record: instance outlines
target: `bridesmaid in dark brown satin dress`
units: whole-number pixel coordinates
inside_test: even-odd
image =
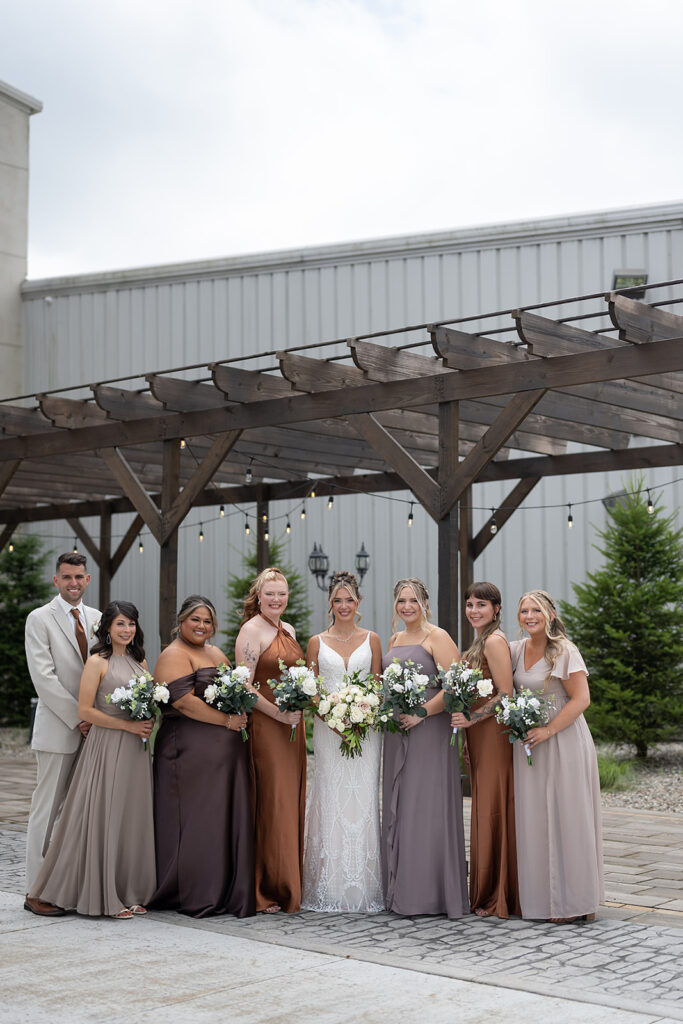
[[[253,870],[253,838],[247,746],[239,733],[246,725],[247,715],[228,715],[208,705],[203,699],[204,690],[214,677],[216,666],[227,659],[220,649],[209,642],[217,630],[216,612],[210,600],[193,594],[184,601],[177,618],[176,637],[162,653],[155,666],[155,679],[168,685],[171,700],[163,709],[163,721],[156,740],[154,759],[157,889],[151,904],[158,909],[173,909],[197,918],[224,913],[244,917],[255,913]]]
[[[520,916],[517,873],[512,746],[494,717],[499,694],[512,694],[512,666],[508,642],[500,628],[501,594],[491,582],[472,583],[465,592],[466,615],[476,634],[475,641],[463,657],[475,668],[479,668],[485,677],[493,680],[495,692],[492,698],[482,698],[473,705],[469,722],[463,714],[453,714],[451,726],[466,729],[472,793],[470,844],[470,904],[472,912],[480,916],[495,916],[506,919],[511,914]]]
[[[258,701],[249,722],[252,793],[255,831],[255,875],[257,912],[275,913],[280,910],[290,913],[299,912],[301,903],[306,780],[306,754],[305,731],[301,712],[281,712],[275,704],[272,688],[266,684],[268,679],[280,679],[279,658],[289,667],[304,657],[290,624],[280,622],[287,605],[289,593],[286,579],[278,568],[267,568],[255,579],[245,603],[243,623],[236,642],[235,655],[237,664],[245,664],[252,673],[252,680],[260,684]],[[295,743],[290,741],[291,726],[297,724]]]

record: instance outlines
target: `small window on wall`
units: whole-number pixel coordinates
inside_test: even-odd
[[[628,290],[621,292],[632,298],[637,299],[644,299],[646,291],[645,286],[648,280],[648,275],[645,270],[635,269],[621,269],[614,271],[613,276],[612,290]]]

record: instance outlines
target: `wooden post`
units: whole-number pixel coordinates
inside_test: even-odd
[[[459,504],[459,589],[460,617],[460,649],[461,653],[469,647],[473,638],[472,629],[465,615],[463,595],[468,585],[473,582],[474,570],[474,561],[472,553],[472,511],[471,507],[472,495],[472,488],[468,487],[461,496]]]
[[[162,649],[168,644],[177,609],[177,576],[178,530],[177,524],[160,546],[159,605],[159,628],[160,642]],[[169,512],[178,494],[180,474],[180,451],[179,442],[175,439],[163,442],[163,475],[161,497],[161,506],[162,516]]]
[[[458,611],[458,596],[457,592],[458,570],[458,517],[456,509],[449,510],[444,514],[445,496],[449,483],[458,467],[459,457],[459,409],[457,401],[439,403],[439,463],[438,480],[442,513],[438,525],[438,621],[440,626],[449,632],[453,639],[457,641]]]
[[[257,572],[259,573],[269,565],[269,541],[264,537],[269,526],[268,518],[269,514],[269,502],[260,498],[257,501]],[[266,515],[266,521],[262,518]]]
[[[112,514],[107,505],[103,503],[102,510],[100,514],[100,537],[99,548],[100,556],[98,561],[99,571],[99,604],[100,610],[104,610],[111,600],[111,580],[112,576],[111,565],[111,524]]]

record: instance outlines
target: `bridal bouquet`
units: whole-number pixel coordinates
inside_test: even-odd
[[[140,675],[129,680],[128,687],[116,687],[113,692],[105,696],[106,702],[114,704],[118,707],[127,712],[132,719],[139,720],[150,719],[160,714],[160,705],[168,702],[170,698],[170,692],[165,684],[156,684],[150,672],[146,671]],[[147,740],[142,739],[143,744],[146,748]]]
[[[217,667],[217,673],[214,677],[214,682],[205,687],[204,700],[226,714],[237,715],[252,712],[259,695],[247,686],[250,674],[249,669],[242,664],[231,670],[225,662],[221,662]],[[243,742],[248,739],[247,731],[244,727],[241,732]],[[256,681],[252,686],[258,690],[259,685]]]
[[[383,727],[391,731],[397,731],[401,728],[393,716],[402,714],[415,715],[426,718],[427,712],[423,705],[427,687],[430,681],[429,676],[418,672],[422,665],[417,665],[410,659],[404,661],[395,657],[382,674],[384,693],[382,710],[386,715],[386,721],[383,715]]]
[[[319,678],[305,663],[302,659],[298,660],[294,666],[287,667],[283,661],[279,658],[279,666],[281,673],[279,681],[271,679],[267,681],[273,690],[276,705],[282,711],[299,711],[311,706],[312,700],[318,693]],[[294,741],[296,737],[296,725],[292,725],[290,733],[290,741]]]
[[[362,743],[369,730],[378,727],[381,716],[381,686],[372,675],[362,670],[356,670],[349,674],[345,674],[339,689],[327,694],[323,694],[318,704],[317,713],[329,728],[334,729],[342,734],[340,750],[345,757],[350,758],[362,755]]]
[[[472,669],[467,661],[463,660],[459,662],[453,662],[447,670],[440,669],[438,676],[444,696],[444,709],[450,713],[462,713],[469,722],[470,710],[473,704],[477,699],[491,695],[494,689],[492,680],[484,678],[481,669]],[[456,726],[452,731],[450,746],[456,745],[458,730]]]
[[[510,744],[518,739],[524,741],[530,729],[545,724],[548,720],[548,710],[552,705],[552,698],[540,696],[528,689],[523,689],[511,697],[502,694],[500,704],[496,711],[496,720],[507,728],[503,730],[508,733]],[[528,764],[534,766],[529,745],[524,743],[524,748],[527,755]]]

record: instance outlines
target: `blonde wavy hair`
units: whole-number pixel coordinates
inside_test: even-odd
[[[405,578],[400,580],[394,585],[393,595],[394,599],[392,621],[392,633],[396,632],[398,621],[397,603],[400,595],[403,588],[408,587],[412,590],[420,608],[422,613],[422,621],[426,624],[431,617],[431,611],[429,603],[429,593],[424,583],[418,578]]]
[[[544,590],[533,590],[523,594],[519,601],[517,613],[521,628],[520,633],[524,629],[519,618],[521,607],[525,600],[530,600],[537,604],[543,615],[545,622],[546,647],[544,658],[549,667],[545,682],[548,683],[554,672],[558,657],[564,650],[568,639],[565,626],[556,609],[555,603],[551,596]]]
[[[490,602],[494,608],[494,619],[481,632],[474,640],[462,657],[474,668],[481,669],[484,658],[484,650],[486,639],[493,633],[500,629],[502,600],[501,592],[494,584],[484,581],[471,583],[467,588],[463,596],[464,603],[472,597]]]
[[[218,623],[216,611],[212,602],[202,595],[194,594],[185,598],[176,616],[176,623],[171,632],[171,640],[176,639],[179,634],[181,624],[194,612],[201,607],[205,607],[209,612],[211,617],[213,630],[212,636],[216,634],[218,630]]]
[[[332,605],[333,601],[340,589],[346,588],[356,604],[357,608],[354,618],[354,624],[360,622],[361,617],[358,611],[358,606],[361,598],[358,579],[351,571],[342,570],[336,572],[332,575],[328,589],[328,618],[331,626],[334,622],[334,613]]]
[[[240,625],[241,626],[259,613],[259,605],[258,596],[264,584],[276,579],[282,579],[288,587],[287,580],[283,572],[278,567],[267,567],[256,577],[252,583],[247,596],[244,602],[243,615]]]

